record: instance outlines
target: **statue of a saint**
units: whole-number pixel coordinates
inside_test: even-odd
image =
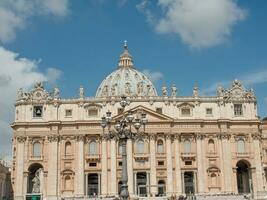
[[[35,175],[33,179],[32,180],[33,184],[32,193],[40,193],[40,174],[42,170],[41,168],[39,169],[35,172]]]
[[[164,85],[162,88],[162,93],[164,97],[167,97],[168,95],[167,87]]]
[[[173,84],[171,88],[172,93],[172,97],[176,97],[177,95],[177,89],[175,85]]]
[[[199,96],[198,87],[196,85],[193,89],[193,95],[194,97],[198,97]]]
[[[79,90],[79,94],[80,98],[84,98],[84,90],[83,86],[80,86]]]
[[[217,89],[217,94],[219,97],[223,97],[224,93],[224,88],[222,86],[218,86]]]
[[[58,87],[55,87],[54,90],[53,94],[54,92],[54,99],[59,99],[60,97],[60,91]]]
[[[23,98],[23,91],[21,87],[19,90],[18,88],[17,95],[17,99],[19,100]]]

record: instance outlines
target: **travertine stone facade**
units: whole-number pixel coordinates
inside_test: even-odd
[[[255,196],[258,192],[266,190],[266,177],[264,171],[267,163],[266,154],[267,144],[264,143],[267,132],[261,131],[262,126],[257,114],[256,100],[253,90],[246,90],[238,80],[233,81],[232,85],[228,90],[218,86],[217,96],[199,96],[198,87],[194,87],[192,96],[178,96],[176,86],[172,86],[170,92],[165,85],[162,89],[162,96],[158,95],[156,90],[152,83],[146,76],[135,69],[132,58],[128,51],[127,44],[120,58],[118,68],[103,80],[96,93],[96,97],[89,98],[85,97],[83,87],[79,87],[79,98],[67,99],[60,98],[60,89],[56,88],[51,96],[41,83],[37,83],[31,92],[24,92],[19,89],[16,104],[15,122],[11,125],[14,131],[13,144],[13,159],[12,178],[15,199],[21,200],[33,194],[40,195],[45,199],[58,199],[58,197],[73,197],[78,198],[88,196],[117,196],[120,189],[122,169],[121,163],[121,148],[119,140],[106,138],[108,131],[100,128],[101,117],[108,111],[112,111],[112,124],[130,110],[138,116],[142,113],[146,113],[148,122],[144,130],[140,130],[138,139],[127,141],[127,160],[129,192],[131,197],[142,196],[168,196],[193,193],[200,194],[217,193],[221,194],[236,193],[251,193]],[[120,95],[126,95],[130,103],[125,110],[121,110],[120,101]]]

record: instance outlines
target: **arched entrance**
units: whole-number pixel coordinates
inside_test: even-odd
[[[38,163],[33,163],[35,164],[31,164],[28,169],[28,180],[27,189],[27,193],[41,193],[41,184],[43,175],[42,172],[43,167],[42,165]]]
[[[165,196],[165,190],[166,192],[165,185],[165,181],[163,180],[159,180],[158,183],[158,196]]]
[[[236,171],[237,170],[236,174],[237,178],[237,184],[238,192],[239,194],[250,193],[250,178],[251,180],[250,172],[250,168],[249,170],[250,164],[246,161],[242,160],[238,162],[237,161],[236,167],[237,167]]]

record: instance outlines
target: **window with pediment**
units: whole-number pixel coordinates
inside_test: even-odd
[[[244,139],[238,139],[237,142],[237,153],[241,153],[239,154],[245,153],[245,143]]]
[[[162,139],[159,139],[157,142],[157,153],[164,153],[164,144]]]
[[[95,140],[91,140],[89,144],[89,155],[94,155],[98,154],[97,147],[97,142]]]
[[[191,141],[189,139],[185,139],[183,145],[184,149],[183,147],[184,153],[191,153]]]
[[[137,141],[136,146],[136,153],[139,154],[143,154],[145,150],[145,144],[143,140],[141,139]]]
[[[41,157],[41,143],[39,141],[35,141],[33,144],[32,149],[32,156],[35,157]]]

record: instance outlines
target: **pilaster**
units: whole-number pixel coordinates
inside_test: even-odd
[[[181,163],[180,156],[181,158],[180,147],[180,135],[178,134],[177,133],[174,137],[175,154],[175,173],[176,185],[175,189],[176,193],[176,195],[181,195],[182,193],[182,185],[181,168]]]
[[[117,162],[116,157],[116,141],[115,139],[111,139],[110,144],[110,170],[111,174],[110,183],[110,194],[113,195],[117,195],[117,165],[116,160]]]
[[[76,153],[76,167],[75,167],[77,171],[76,172],[78,173],[75,173],[75,196],[79,197],[83,197],[84,195],[84,137],[83,135],[80,135],[76,136],[76,150],[78,150],[74,153]]]
[[[171,135],[169,134],[167,135],[166,136],[166,147],[167,163],[167,193],[168,195],[172,195],[173,193],[173,172],[172,155],[172,148]]]
[[[132,141],[133,140],[129,139],[127,141],[127,163],[128,179],[128,188],[130,197],[133,196],[134,192],[133,183],[133,156],[132,158],[133,154],[133,150],[132,152],[133,146]]]
[[[155,187],[157,184],[157,180],[156,165],[155,144],[155,135],[150,135],[150,165],[150,179],[151,179],[150,181],[152,186],[151,188],[151,192],[152,196],[155,196],[157,193],[157,187]]]
[[[107,187],[108,182],[107,175],[108,177],[107,167],[108,169],[107,162],[107,142],[106,138],[102,138],[102,150],[101,167],[101,187],[102,191],[101,192],[102,196],[106,196],[107,195],[107,191],[108,185]]]

